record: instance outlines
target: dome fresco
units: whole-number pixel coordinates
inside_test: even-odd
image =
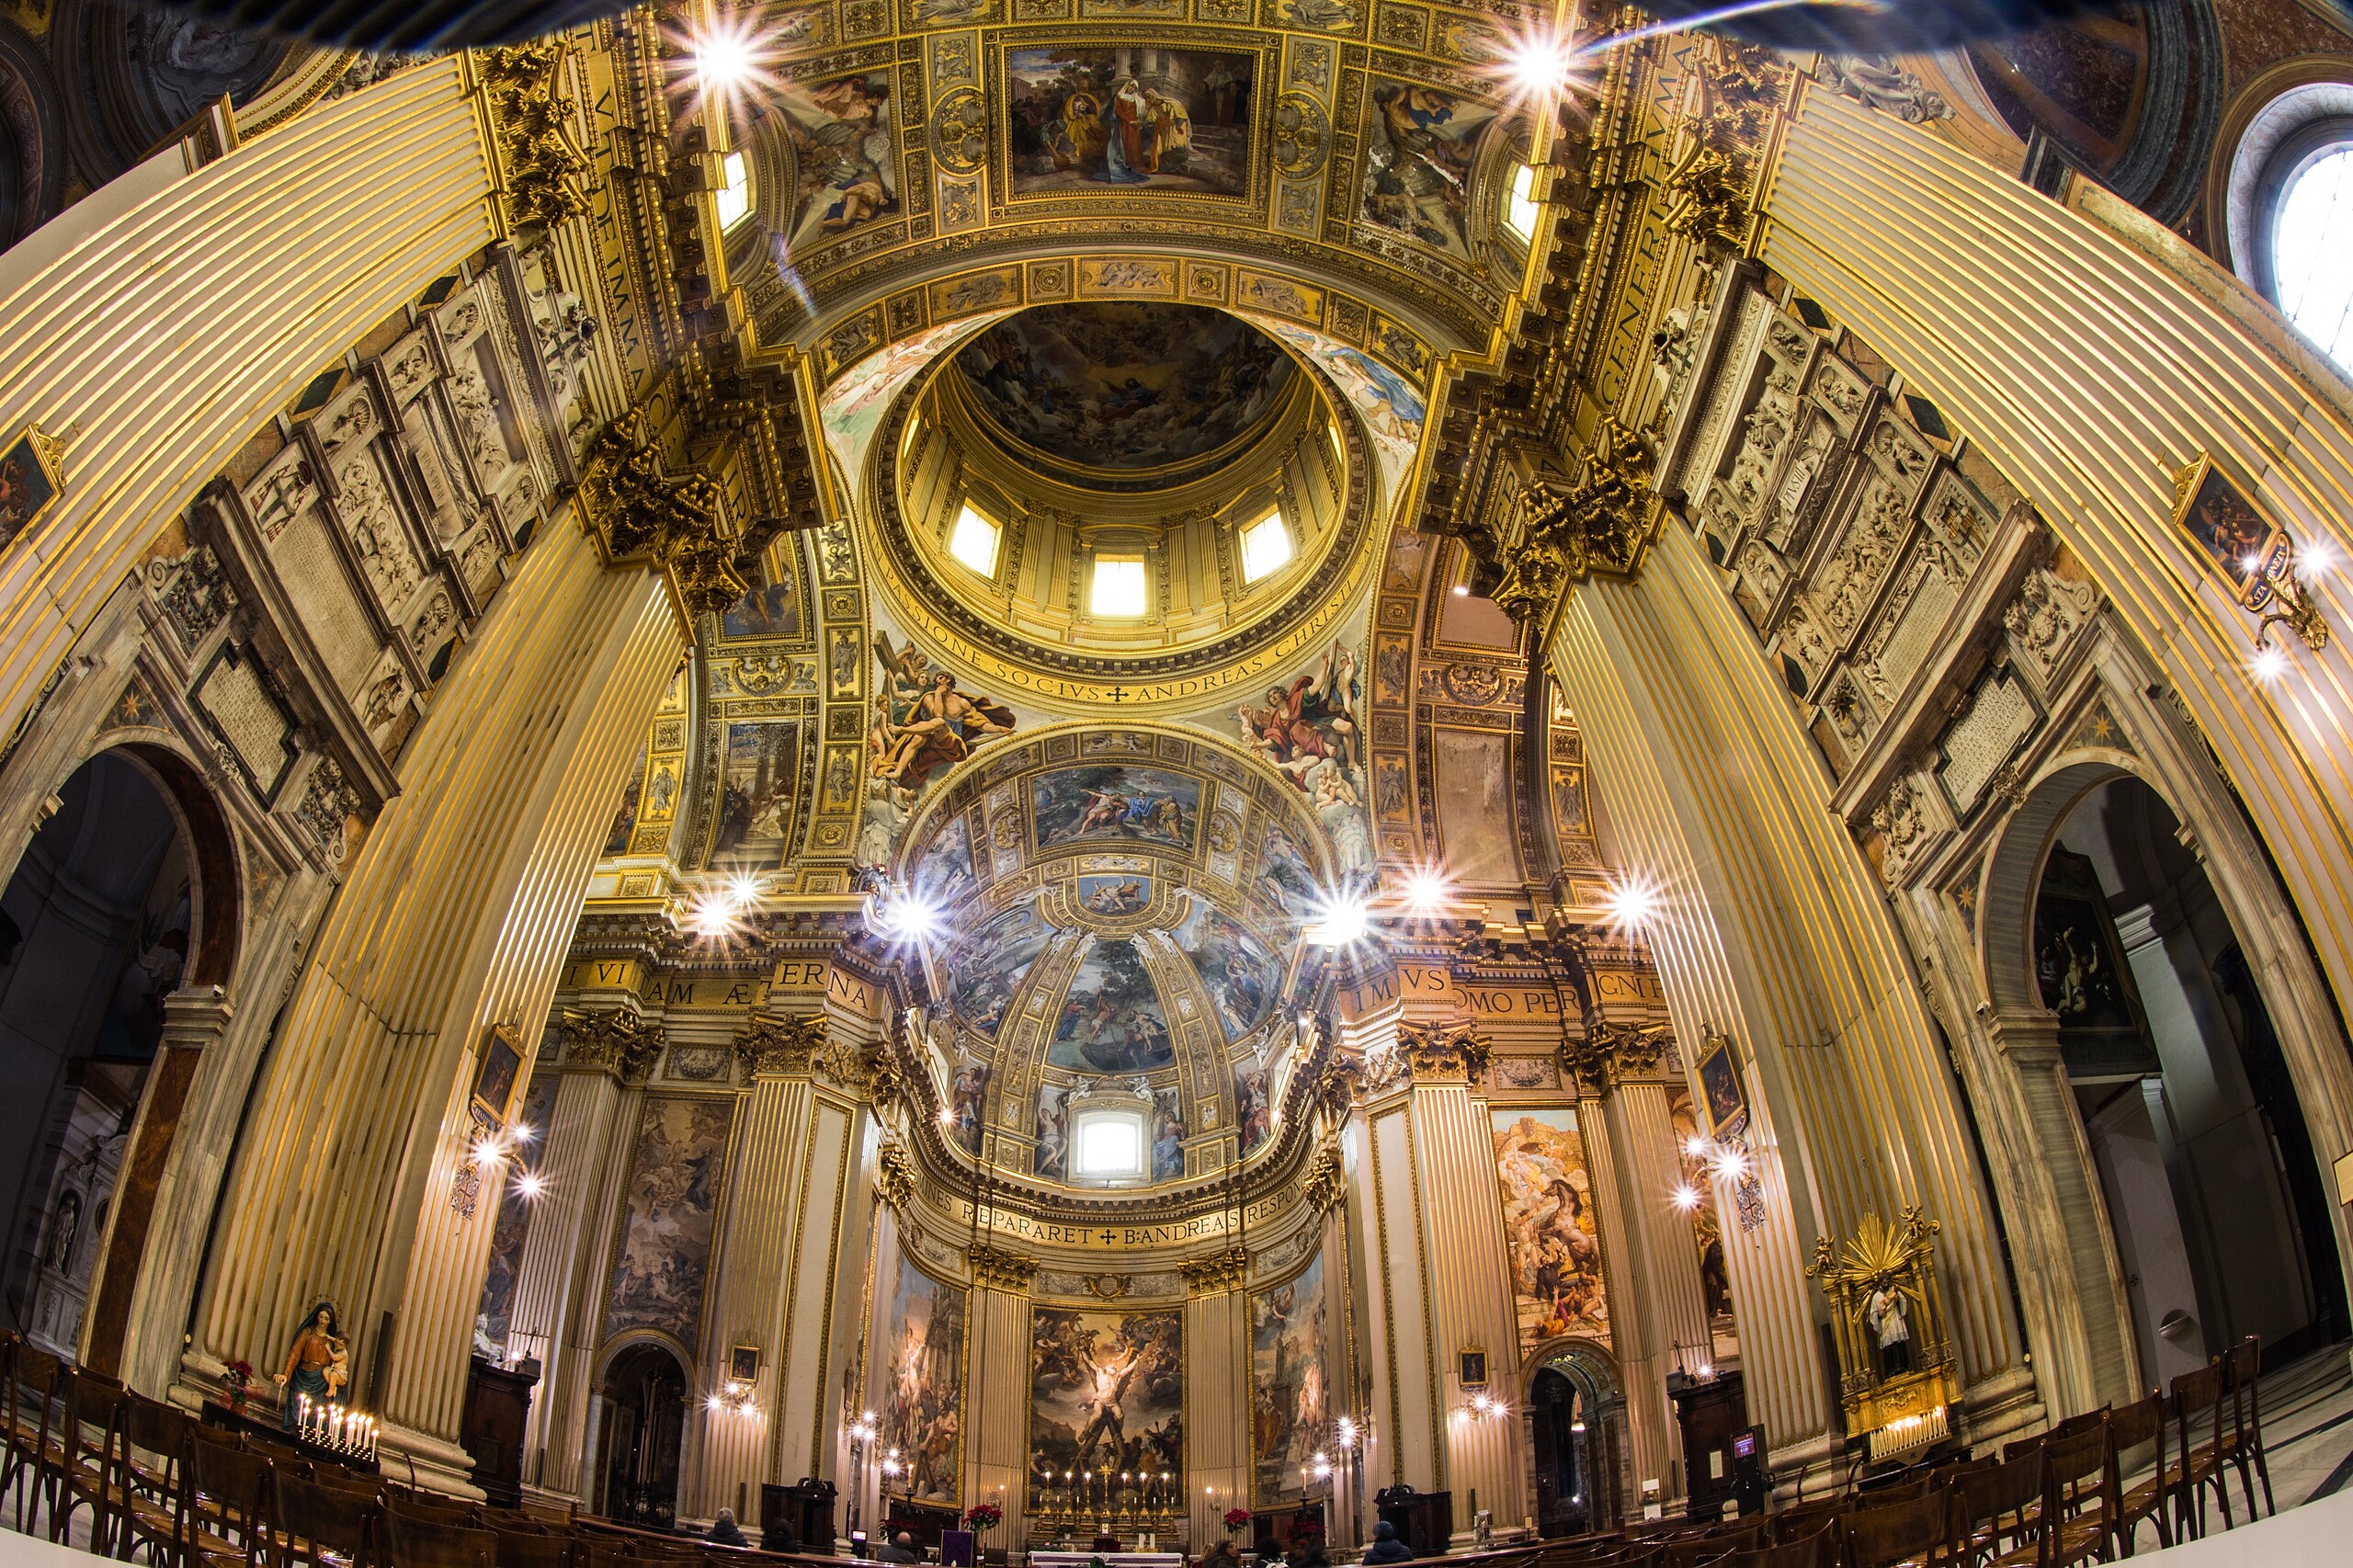
[[[1257,329],[1220,310],[1175,304],[1111,302],[1033,307],[988,328],[955,353],[952,372],[989,436],[1015,455],[1097,479],[1172,484],[1198,478],[1241,450],[1274,423],[1299,375],[1288,353]]]
[[[1293,785],[1227,744],[1195,733],[1059,729],[1006,739],[949,778],[909,833],[901,880],[942,908],[951,929],[936,967],[955,1034],[952,1095],[967,1152],[1050,1180],[1066,1180],[1064,1133],[1076,1107],[1117,1101],[1138,1107],[1149,1122],[1152,1181],[1187,1175],[1186,1139],[1234,1130],[1245,1153],[1266,1142],[1291,1040],[1283,998],[1289,956],[1325,876],[1330,854]]]

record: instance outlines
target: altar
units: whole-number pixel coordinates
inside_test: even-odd
[[[1182,1552],[1149,1551],[1120,1551],[1105,1552],[1052,1550],[1028,1551],[1027,1562],[1030,1568],[1083,1568],[1098,1560],[1108,1568],[1184,1568],[1187,1559]]]

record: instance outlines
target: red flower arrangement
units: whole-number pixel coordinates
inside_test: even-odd
[[[233,1411],[242,1411],[246,1402],[247,1392],[253,1375],[253,1369],[249,1363],[241,1359],[224,1364],[220,1375],[224,1406]]]
[[[1234,1507],[1228,1510],[1223,1517],[1223,1523],[1228,1531],[1237,1531],[1246,1527],[1251,1523],[1252,1516],[1248,1510],[1239,1507]]]
[[[994,1504],[983,1503],[967,1509],[962,1517],[962,1523],[966,1528],[975,1531],[984,1531],[995,1528],[1003,1521],[1002,1510]]]

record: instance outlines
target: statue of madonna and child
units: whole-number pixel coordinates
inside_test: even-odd
[[[348,1341],[341,1334],[334,1303],[323,1300],[315,1305],[295,1337],[281,1369],[273,1376],[281,1392],[281,1425],[290,1432],[299,1425],[301,1407],[301,1395],[308,1395],[314,1405],[335,1402],[349,1381]]]

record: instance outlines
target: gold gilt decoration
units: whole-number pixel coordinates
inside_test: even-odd
[[[1472,1020],[1428,1026],[1401,1021],[1398,1027],[1400,1046],[1416,1083],[1455,1079],[1472,1084],[1484,1074],[1492,1051],[1491,1039]]]
[[[643,1083],[666,1043],[663,1025],[645,1022],[625,1008],[594,1011],[565,1010],[559,1020],[566,1063],[601,1070],[628,1084]]]
[[[584,512],[597,532],[609,562],[647,559],[661,567],[688,615],[722,612],[749,590],[734,563],[739,540],[727,521],[718,483],[697,471],[676,478],[664,474],[660,454],[639,411],[631,408],[609,423],[588,447],[580,488]]]
[[[976,1283],[1011,1291],[1026,1290],[1040,1267],[1036,1261],[1023,1255],[983,1242],[975,1242],[967,1247],[966,1256]]]
[[[733,1046],[748,1075],[803,1075],[809,1072],[815,1055],[827,1040],[824,1020],[820,1015],[794,1015],[779,1017],[754,1017],[737,1035]]]
[[[1193,1294],[1208,1294],[1239,1288],[1247,1277],[1250,1257],[1245,1249],[1237,1244],[1201,1257],[1184,1260],[1176,1267]]]
[[[1524,522],[1515,541],[1503,551],[1503,579],[1492,597],[1518,622],[1546,619],[1567,585],[1593,572],[1629,575],[1637,568],[1647,536],[1650,511],[1649,457],[1638,439],[1615,419],[1604,418],[1596,433],[1583,483],[1568,488],[1540,478],[1522,488],[1518,498]]]
[[[495,133],[496,153],[505,176],[504,195],[510,225],[516,229],[550,228],[587,213],[585,180],[590,170],[590,161],[574,146],[566,128],[572,108],[562,90],[564,48],[561,43],[537,42],[487,51],[483,57],[483,80]]]
[[[1564,1040],[1559,1056],[1563,1069],[1594,1094],[1605,1096],[1628,1075],[1654,1072],[1662,1057],[1666,1038],[1664,1030],[1655,1031],[1627,1024],[1600,1020],[1590,1023],[1582,1038]]]
[[[1346,1173],[1336,1137],[1326,1139],[1313,1156],[1302,1180],[1302,1201],[1311,1212],[1325,1213],[1340,1202],[1345,1191]]]
[[[1932,1242],[1940,1226],[1915,1206],[1905,1208],[1900,1224],[1893,1229],[1875,1212],[1867,1213],[1843,1257],[1829,1236],[1818,1237],[1808,1276],[1818,1278],[1829,1303],[1842,1374],[1841,1390],[1849,1434],[1869,1434],[1872,1461],[1933,1443],[1949,1433],[1949,1410],[1961,1392],[1935,1270]]]
[[[1669,202],[1662,222],[1669,233],[1699,244],[1720,241],[1738,244],[1747,228],[1747,207],[1730,156],[1697,142],[1687,150],[1663,182]]]
[[[903,1145],[893,1141],[883,1142],[879,1149],[874,1180],[877,1195],[883,1203],[894,1210],[903,1212],[914,1195],[915,1181],[913,1165]]]
[[[818,1062],[825,1076],[850,1094],[870,1101],[878,1111],[897,1101],[904,1089],[903,1079],[886,1044],[879,1041],[860,1046],[846,1040],[831,1040],[822,1048]]]
[[[1776,67],[1768,51],[1728,39],[1710,38],[1694,56],[1696,101],[1686,123],[1687,143],[1662,185],[1667,202],[1663,222],[1669,232],[1700,245],[1720,243],[1736,247],[1745,241],[1750,222],[1749,197],[1771,119],[1779,108],[1789,73]]]

